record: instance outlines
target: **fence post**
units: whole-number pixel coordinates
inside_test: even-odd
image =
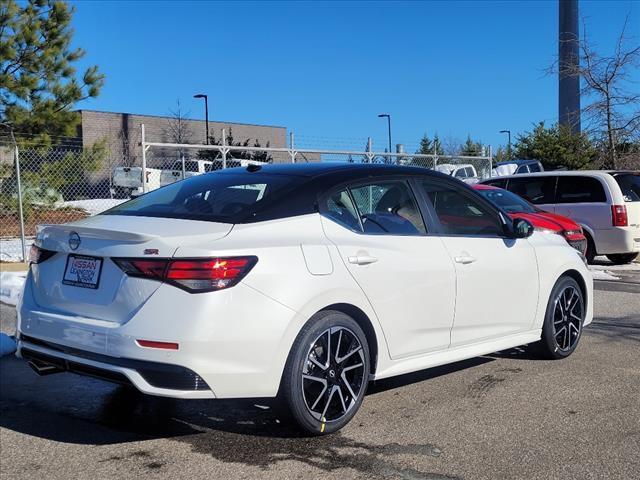
[[[372,141],[371,137],[368,137],[367,142],[367,153],[368,163],[372,163],[373,159],[373,155],[371,154],[372,150]]]
[[[294,136],[293,132],[290,132],[290,143],[289,147],[290,149],[289,153],[291,158],[291,163],[296,163],[296,153],[294,143]]]
[[[142,182],[143,194],[147,192],[147,182],[146,182],[147,164],[146,153],[147,149],[145,137],[145,125],[141,123],[141,136],[142,158]]]
[[[17,185],[18,207],[19,216],[20,224],[20,233],[22,253],[22,261],[27,262],[26,249],[25,231],[24,222],[23,203],[21,183],[20,165],[19,156],[19,148],[17,144],[15,146],[15,161],[16,175]]]
[[[222,147],[223,145],[222,152],[222,169],[226,169],[227,167],[227,158],[226,137],[226,130],[224,127],[222,130]]]
[[[493,146],[489,145],[489,177],[493,176],[492,175],[492,167],[493,163],[492,152],[492,147]]]
[[[434,151],[433,166],[434,171],[437,165],[438,158],[437,149],[437,144],[438,143],[434,142],[433,151]]]

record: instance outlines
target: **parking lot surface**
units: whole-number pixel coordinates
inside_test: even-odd
[[[517,349],[372,384],[361,411],[341,433],[321,438],[302,438],[272,410],[256,406],[252,402],[184,401],[145,397],[129,389],[65,373],[39,378],[23,362],[11,356],[0,359],[0,478],[33,478],[59,479],[170,478],[210,479],[303,478],[490,479],[623,479],[640,478],[640,289],[605,286],[595,291],[595,323],[585,330],[578,351],[565,361],[540,361]],[[15,309],[0,304],[3,331],[14,333]]]

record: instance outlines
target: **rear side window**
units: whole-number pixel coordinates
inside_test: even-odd
[[[613,176],[620,188],[625,201],[626,202],[640,202],[640,174],[617,174]]]
[[[556,177],[544,176],[546,177],[535,177],[513,178],[508,180],[507,189],[524,198],[534,204],[550,204],[555,203],[555,197]]]
[[[437,217],[446,235],[483,236],[500,236],[503,232],[502,226],[496,214],[488,209],[477,199],[470,195],[461,192],[444,184],[429,181],[425,181],[421,183],[434,208]]]
[[[244,174],[211,173],[197,176],[163,187],[131,200],[102,213],[106,215],[118,215],[156,217],[187,219],[228,223],[237,223],[258,212],[266,206],[278,201],[295,186],[297,177],[281,175],[273,175],[256,173]]]
[[[333,193],[326,198],[324,215],[342,225],[353,230],[361,230],[360,222],[358,218],[358,214],[354,204],[348,191],[345,189]]]
[[[323,215],[350,229],[368,234],[389,235],[423,235],[427,232],[416,202],[407,183],[403,181],[383,181],[375,183],[355,186],[334,192],[324,198],[322,207]]]
[[[529,171],[533,173],[534,172],[540,172],[541,170],[540,165],[536,163],[537,164],[529,164]]]
[[[528,165],[522,165],[518,167],[515,173],[518,174],[529,173],[529,169]]]
[[[591,203],[606,202],[606,196],[601,182],[596,178],[584,176],[558,176],[557,197],[557,203]]]

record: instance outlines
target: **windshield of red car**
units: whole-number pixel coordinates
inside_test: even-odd
[[[508,213],[536,213],[537,211],[535,207],[517,195],[507,190],[501,189],[479,189],[478,192],[494,204],[506,211]]]

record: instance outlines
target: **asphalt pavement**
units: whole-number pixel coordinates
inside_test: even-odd
[[[596,320],[584,333],[575,355],[563,361],[541,361],[530,357],[525,350],[516,349],[374,383],[359,413],[341,433],[321,438],[302,438],[274,409],[246,401],[180,401],[142,396],[133,390],[66,373],[39,378],[23,362],[13,357],[0,358],[0,478],[92,479],[141,478],[238,479],[362,478],[417,479],[640,479],[640,290],[599,284],[595,294]],[[2,331],[13,332],[16,310],[0,304]]]

